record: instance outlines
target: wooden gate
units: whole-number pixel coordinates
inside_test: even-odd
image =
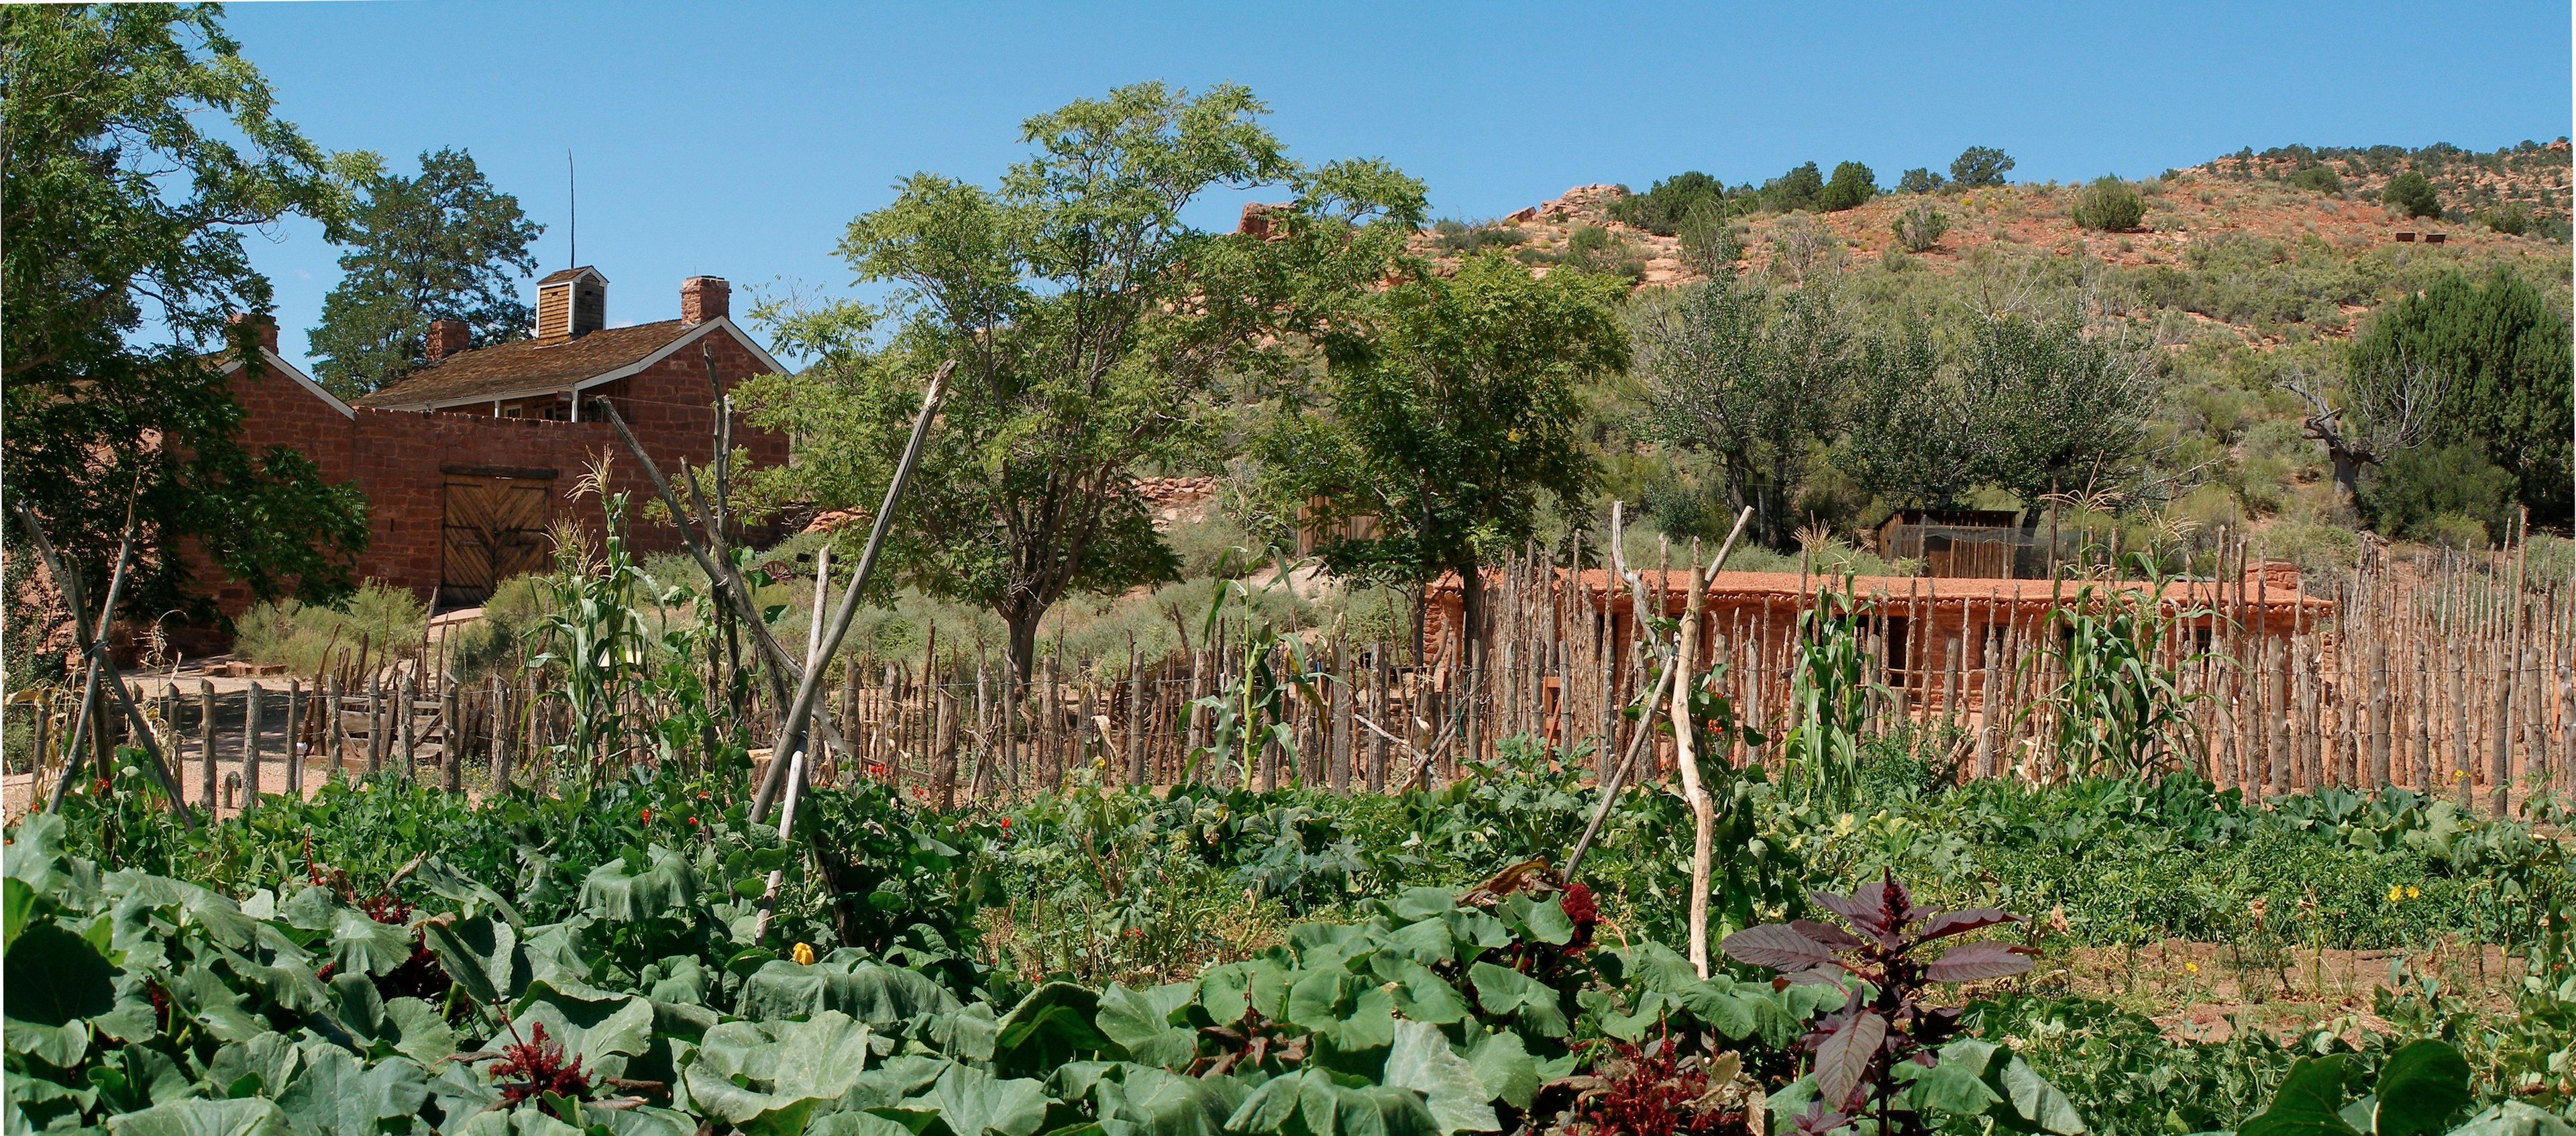
[[[445,471],[440,602],[445,606],[481,603],[501,580],[547,568],[546,527],[553,469],[509,470],[450,468]]]

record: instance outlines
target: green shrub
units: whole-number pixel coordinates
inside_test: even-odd
[[[1772,210],[1785,212],[1816,207],[1827,185],[1816,163],[1808,162],[1767,183],[1761,192],[1764,205]]]
[[[1740,237],[1728,220],[1727,210],[1716,201],[1702,201],[1685,216],[1679,228],[1682,259],[1687,266],[1704,275],[1715,276],[1720,269],[1732,264],[1741,256],[1743,245]]]
[[[2131,184],[2113,175],[2105,175],[2077,193],[2072,212],[2073,219],[2079,227],[2106,232],[2124,232],[2136,230],[2145,215],[2144,199]]]
[[[2480,520],[2462,513],[2450,512],[2437,515],[2425,521],[2416,528],[2416,535],[2427,543],[2447,548],[2466,551],[2483,551],[2491,546],[2488,527]]]
[[[1935,248],[1950,225],[1946,216],[1928,201],[1919,201],[1910,205],[1900,213],[1893,224],[1893,230],[1903,248],[1909,252],[1920,253]]]
[[[2392,177],[2381,192],[2381,201],[2411,217],[2437,217],[2442,213],[2438,195],[2429,180],[2417,171],[2409,170]]]
[[[512,674],[522,655],[521,649],[544,617],[556,609],[555,593],[546,575],[530,574],[510,578],[497,585],[482,607],[482,616],[464,629],[456,642],[451,664],[460,678],[470,681],[496,668]],[[647,574],[667,584],[674,581],[651,571],[648,564]],[[696,573],[694,561],[687,566],[690,573]]]
[[[1581,226],[1569,235],[1566,252],[1558,263],[1579,271],[1624,277],[1632,281],[1641,280],[1644,274],[1644,261],[1633,245],[1609,230],[1598,226]]]
[[[1200,519],[1175,522],[1165,534],[1166,542],[1180,560],[1180,574],[1185,580],[1213,576],[1222,566],[1229,577],[1238,578],[1261,567],[1266,561],[1262,555],[1265,545],[1246,530],[1237,519],[1223,509],[1211,508]]]
[[[2361,538],[2353,530],[2315,516],[2291,516],[2282,518],[2255,533],[2255,542],[2264,558],[2291,560],[2305,573],[2321,576],[2331,571],[2348,571],[2358,564]]]
[[[310,605],[288,598],[257,604],[238,621],[235,653],[241,658],[264,665],[284,665],[295,674],[320,672],[333,654],[415,650],[421,638],[428,610],[409,589],[391,586],[380,580],[368,580],[343,600],[329,606]]]
[[[2289,185],[2329,195],[2340,195],[2344,189],[2341,177],[2332,166],[2320,163],[2302,168],[2287,179]]]
[[[1951,180],[1964,189],[2005,185],[2004,175],[2014,167],[2015,161],[1998,148],[1979,146],[1971,146],[1962,152],[1950,166]]]
[[[1658,181],[1645,194],[1632,193],[1614,200],[1608,208],[1613,219],[1659,235],[1672,236],[1677,234],[1686,218],[1695,210],[1704,206],[1722,204],[1725,198],[1724,186],[1718,179],[1699,171],[1689,171]]]
[[[2499,209],[2490,209],[2483,212],[2479,218],[2491,230],[2502,234],[2518,236],[2526,234],[2533,226],[2532,218],[2523,204],[2515,201]]]
[[[1829,182],[1825,185],[1819,198],[1819,204],[1825,211],[1840,211],[1858,207],[1878,193],[1873,171],[1865,164],[1854,161],[1846,161],[1838,164]]]
[[[1444,250],[1471,255],[1489,248],[1506,248],[1523,244],[1529,240],[1528,233],[1516,226],[1490,221],[1469,223],[1451,219],[1435,221],[1433,228],[1437,245]]]
[[[1904,171],[1896,186],[1898,192],[1922,194],[1934,192],[1942,188],[1947,180],[1942,175],[1921,166]]]
[[[2449,544],[2466,531],[2460,520],[2472,521],[2488,533],[2503,532],[2513,508],[2515,483],[2511,473],[2494,465],[2473,445],[2463,443],[2438,446],[2419,446],[2401,451],[2365,473],[2361,483],[2362,503],[2380,533]],[[2446,515],[2456,518],[2437,534],[2430,526]]]

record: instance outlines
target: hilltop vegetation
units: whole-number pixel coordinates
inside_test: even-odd
[[[1841,162],[1844,192],[1812,162],[1756,185],[1685,171],[1644,189],[1591,185],[1498,221],[1437,223],[1414,247],[1445,267],[1476,251],[1499,250],[1545,272],[1575,270],[1623,276],[1642,327],[1716,275],[1772,304],[1831,309],[1845,341],[1830,357],[1804,360],[1800,397],[1833,399],[1873,342],[1899,343],[1919,329],[1933,348],[1974,339],[1978,325],[2000,318],[2066,323],[2125,358],[2140,385],[2138,444],[2090,478],[2056,484],[2101,537],[2125,529],[2124,547],[2169,546],[2185,565],[2228,532],[2253,534],[2259,550],[2321,568],[2351,563],[2367,533],[2459,546],[2498,541],[2529,505],[2536,526],[2567,525],[2567,354],[2570,259],[2566,233],[2570,154],[2564,141],[2475,154],[2454,147],[2252,150],[2143,181],[2005,184],[2009,155],[1975,147],[1944,173],[1909,169],[1891,189],[1858,190],[1867,166]],[[1596,401],[1592,434],[1601,444],[1606,494],[1646,502],[1667,534],[1711,536],[1742,502],[1793,518],[1765,529],[1848,542],[1896,506],[1943,503],[2033,509],[2047,490],[1990,476],[1910,495],[1852,473],[1897,424],[1884,381],[1840,422],[1810,421],[1810,436],[1770,456],[1769,485],[1752,495],[1690,440],[1651,424],[1671,417],[1651,375],[1643,374]],[[2440,411],[2401,431],[2356,367],[2432,369]],[[1952,413],[2006,429],[2011,410],[1960,404]]]

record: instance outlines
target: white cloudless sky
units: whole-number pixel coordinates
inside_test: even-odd
[[[1298,159],[1381,156],[1426,182],[1435,216],[1492,217],[1590,182],[1647,183],[1687,168],[1754,183],[1802,162],[1865,161],[1886,185],[1914,165],[1941,169],[1966,145],[1996,145],[2015,157],[2014,181],[2150,175],[2248,147],[2449,143],[2480,150],[2568,135],[2571,121],[2571,9],[2567,3],[1748,5],[1278,4],[713,4],[395,0],[391,2],[235,4],[226,25],[277,89],[280,112],[326,149],[374,149],[406,173],[423,150],[461,146],[546,229],[540,272],[566,266],[571,250],[564,153],[578,163],[579,256],[609,277],[612,324],[674,318],[684,276],[729,277],[741,315],[747,290],[789,280],[826,291],[852,290],[834,247],[851,217],[889,201],[895,180],[920,169],[987,183],[1022,152],[1017,127],[1026,116],[1130,82],[1245,83],[1274,110],[1268,121]],[[254,241],[256,264],[275,281],[285,355],[298,359],[339,268],[315,225],[291,222]],[[1196,220],[1223,226],[1253,193],[1205,201]]]

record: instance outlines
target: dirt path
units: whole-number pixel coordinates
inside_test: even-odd
[[[2139,948],[2077,948],[2069,955],[2045,959],[2031,981],[2034,985],[2116,1002],[2151,1017],[2177,1040],[2222,1042],[2240,1028],[2261,1028],[2283,1035],[2324,1027],[2376,1032],[2389,1027],[2373,1010],[2380,991],[2397,989],[2399,974],[2434,975],[2448,993],[2474,997],[2492,1011],[2511,1012],[2508,990],[2520,979],[2520,965],[2498,946],[2446,941],[2408,949],[2345,950],[2283,946],[2270,949],[2170,940]]]

